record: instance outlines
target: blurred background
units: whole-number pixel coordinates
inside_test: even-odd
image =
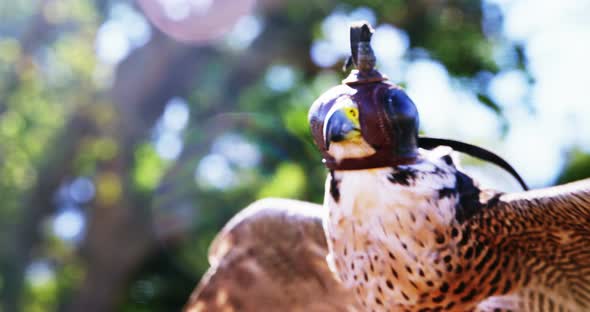
[[[373,42],[380,70],[407,89],[421,113],[421,130],[428,135],[451,138],[481,145],[504,155],[534,188],[590,177],[590,101],[587,94],[590,69],[590,2],[583,0],[549,1],[519,0],[448,1],[408,0],[325,0],[303,1],[271,0],[24,0],[0,2],[0,311],[178,311],[208,266],[205,253],[211,240],[223,224],[245,205],[261,197],[278,196],[321,202],[325,173],[308,131],[307,110],[317,96],[346,76],[340,69],[349,52],[348,23],[363,18],[377,27]],[[463,167],[486,184],[507,191],[518,190],[516,183],[499,169],[465,158]]]

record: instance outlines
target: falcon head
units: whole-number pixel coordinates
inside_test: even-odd
[[[328,121],[324,124],[323,135],[327,150],[330,146],[332,142],[336,143],[349,141],[352,142],[359,142],[363,141],[362,139],[360,126],[358,106],[352,101],[350,99],[337,102],[328,113],[327,118]]]
[[[372,168],[392,165],[401,159],[408,159],[415,158],[417,154],[418,120],[418,112],[413,102],[402,89],[385,81],[379,81],[370,83],[356,84],[345,84],[335,87],[317,99],[310,110],[309,118],[315,143],[321,151],[327,166],[332,169],[357,169]]]
[[[362,137],[361,128],[359,117],[359,110],[357,104],[349,98],[345,98],[335,104],[327,114],[323,129],[323,140],[325,144],[326,152],[331,156],[338,161],[348,158],[360,158],[369,156],[375,154],[375,149],[370,146]]]

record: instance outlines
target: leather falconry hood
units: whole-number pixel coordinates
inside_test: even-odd
[[[352,61],[355,67],[341,85],[333,87],[319,97],[311,106],[308,117],[313,138],[323,157],[324,164],[331,170],[355,170],[394,166],[416,162],[419,156],[418,148],[432,149],[441,145],[449,146],[454,149],[496,164],[514,176],[525,190],[529,189],[516,171],[504,160],[492,152],[470,144],[452,140],[418,136],[419,118],[416,106],[406,93],[398,86],[388,81],[387,77],[375,69],[376,58],[370,44],[373,29],[367,22],[356,22],[350,28],[351,55],[348,64]],[[369,156],[361,158],[345,158],[339,162],[328,153],[329,142],[324,142],[324,125],[332,107],[341,101],[351,101],[358,106],[359,120],[362,138],[377,151]]]
[[[375,69],[375,58],[370,42],[373,30],[367,23],[353,25],[350,30],[351,42],[352,61],[357,68],[351,72],[341,85],[332,88],[317,99],[312,106],[309,113],[309,120],[313,137],[324,158],[325,165],[330,169],[343,170],[351,170],[390,166],[413,162],[417,156],[418,120],[418,113],[414,104],[401,88],[389,82],[388,78]],[[347,158],[338,162],[328,154],[327,145],[324,141],[323,133],[324,123],[330,110],[335,103],[348,100],[352,101],[358,105],[361,132],[363,139],[375,149],[376,153],[368,157],[360,158]]]

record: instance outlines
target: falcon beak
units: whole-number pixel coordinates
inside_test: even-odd
[[[328,120],[324,127],[324,138],[325,146],[326,150],[328,150],[332,142],[340,142],[354,137],[360,134],[360,129],[356,126],[354,121],[349,118],[345,113],[340,110],[335,110],[328,118]]]

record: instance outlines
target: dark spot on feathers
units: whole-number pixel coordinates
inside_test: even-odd
[[[401,293],[405,300],[408,301],[409,301],[409,297],[406,293],[402,291]]]
[[[340,181],[339,181],[335,178],[334,173],[333,171],[330,171],[331,176],[330,183],[330,193],[335,202],[339,202],[340,196],[339,185]]]
[[[391,271],[393,275],[396,279],[398,278],[398,274],[396,270],[392,267],[390,267]]]
[[[514,276],[514,280],[518,282],[519,280],[520,282],[521,277],[521,273],[519,270]]]
[[[475,186],[473,179],[460,171],[456,171],[455,175],[456,179],[455,191],[458,193],[459,197],[456,207],[456,213],[455,217],[458,222],[461,223],[470,218],[481,210],[483,205],[479,202],[480,189]],[[439,197],[441,192],[445,189],[439,191]],[[446,194],[447,190],[442,194]]]
[[[458,294],[462,293],[465,289],[466,288],[466,284],[462,281],[453,292],[454,294]]]
[[[491,198],[487,200],[486,205],[487,207],[491,207],[496,206],[499,202],[499,200],[502,195],[502,193],[496,193],[498,194],[494,194]]]
[[[455,188],[444,187],[438,191],[439,198],[441,199],[445,198],[449,198],[455,195],[456,195],[457,192]]]
[[[501,272],[502,271],[498,270],[490,282],[491,285],[497,284],[500,281],[501,277]]]
[[[413,272],[410,266],[406,265],[405,267],[406,271],[410,274],[414,273]]]
[[[477,290],[476,289],[472,289],[466,296],[461,298],[461,301],[464,302],[468,302],[472,300],[477,294]]]
[[[511,286],[511,281],[509,280],[507,280],[505,284],[503,291],[502,289],[502,294],[506,294],[510,291],[512,284]]]
[[[394,168],[394,172],[393,172],[388,176],[388,180],[393,183],[408,186],[410,185],[412,181],[416,179],[416,173],[414,169],[410,168]]]
[[[433,172],[431,173],[439,177],[443,178],[447,176],[448,175],[447,171],[443,170],[442,168],[437,166],[438,167],[435,167]]]
[[[389,289],[394,289],[394,286],[391,280],[387,279],[389,280],[386,280],[386,284]]]
[[[506,255],[504,258],[504,260],[501,265],[505,269],[507,268],[510,262],[510,256]]]
[[[463,246],[467,244],[469,241],[471,233],[471,229],[468,227],[467,227],[462,231],[462,235],[461,239],[458,243],[459,246]]]
[[[449,155],[451,154],[446,154],[440,158],[448,165],[453,165],[453,161],[451,156]]]
[[[483,244],[477,243],[476,242],[475,249],[475,256],[476,258],[479,257],[484,249],[485,246]]]
[[[442,294],[436,297],[432,298],[432,301],[435,303],[440,303],[445,300],[445,296],[446,295]]]
[[[457,228],[453,228],[451,232],[451,237],[454,238],[458,236],[458,232],[459,233]]]
[[[487,296],[490,296],[495,295],[498,288],[496,286],[492,286],[494,287],[491,287],[487,294]]]
[[[493,250],[491,249],[492,248],[488,249],[480,261],[475,267],[475,269],[477,272],[481,272],[481,271],[485,266],[486,264],[492,257]]]

